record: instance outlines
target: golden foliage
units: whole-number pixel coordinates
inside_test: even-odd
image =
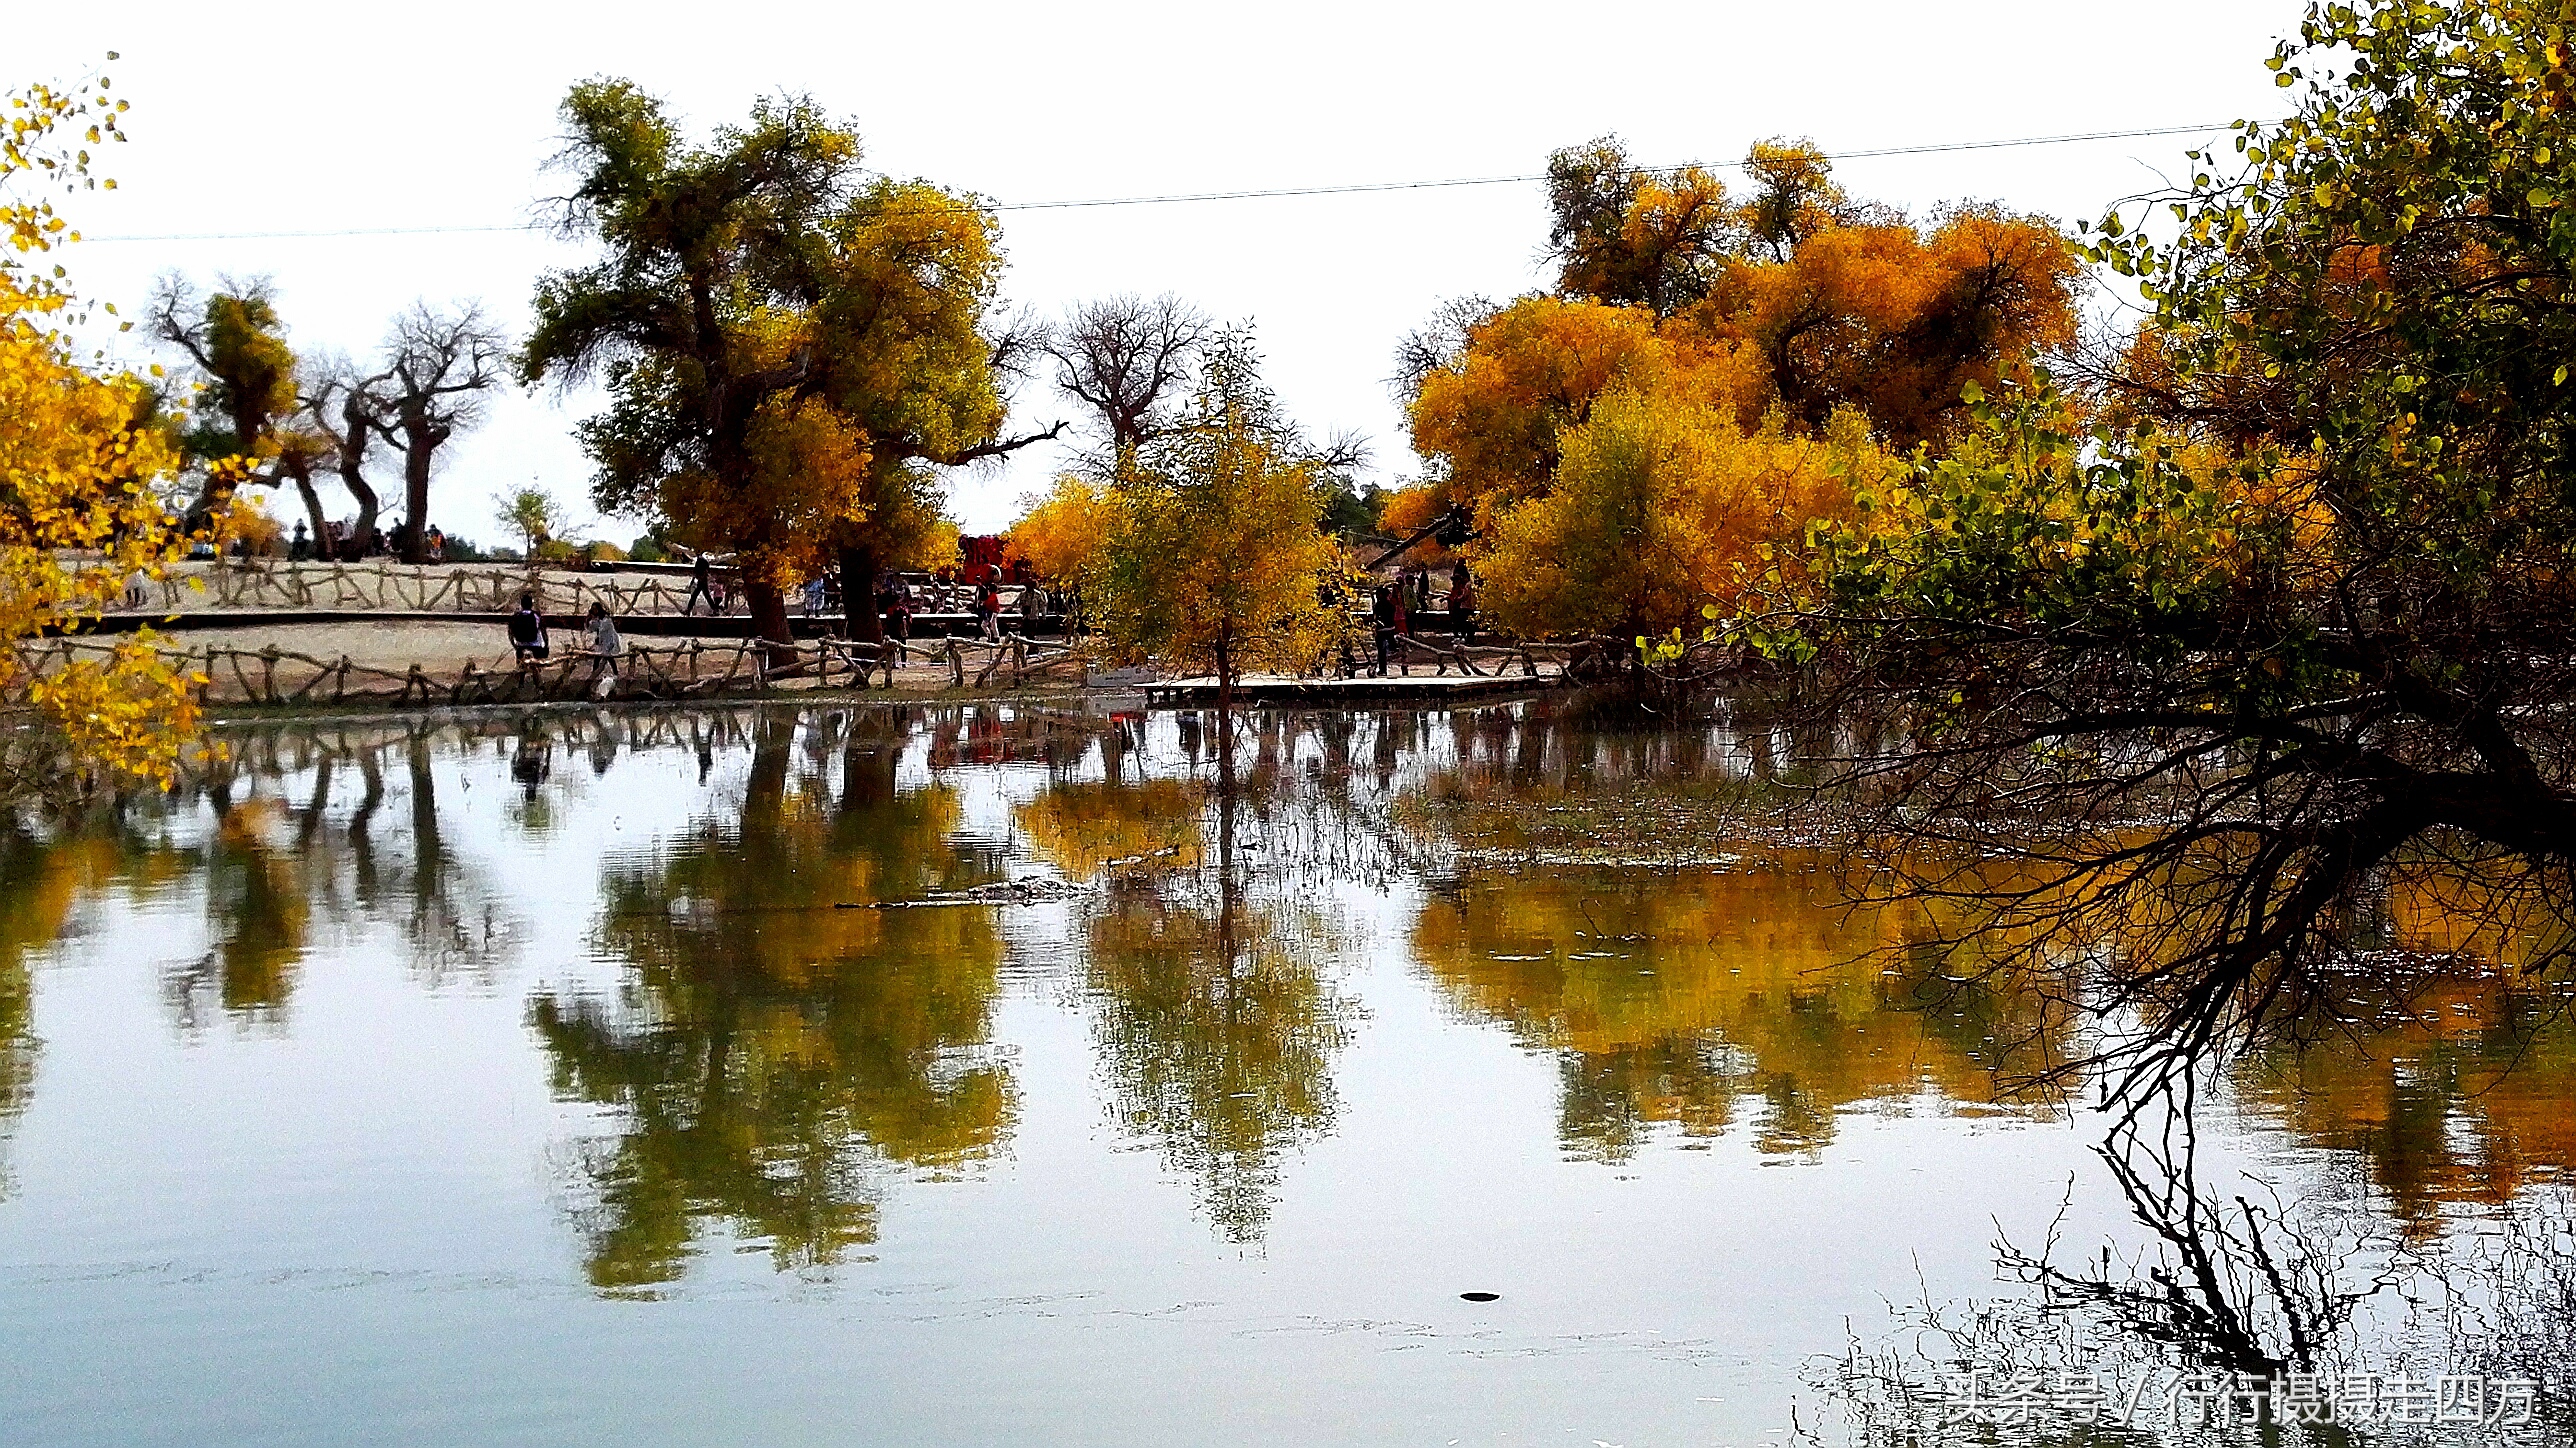
[[[1111,524],[1103,488],[1077,474],[1059,475],[1049,494],[1033,503],[1005,534],[1006,556],[1015,561],[1025,560],[1040,578],[1058,581],[1077,580],[1099,560]]]
[[[105,780],[166,785],[199,718],[194,683],[160,662],[147,631],[134,636],[109,657],[40,673],[26,646],[43,634],[71,628],[115,601],[135,575],[157,579],[182,553],[182,543],[153,490],[176,471],[177,459],[160,431],[135,425],[149,395],[145,382],[130,375],[97,375],[75,362],[64,339],[39,325],[60,300],[32,295],[0,272],[0,643],[0,695],[32,706],[58,736],[71,744],[77,768]],[[0,793],[26,781],[22,776],[0,781]]]
[[[1797,538],[1808,521],[1845,512],[1853,476],[1894,469],[1856,413],[1840,412],[1819,438],[1793,435],[1775,412],[1753,433],[1706,408],[1622,389],[1604,395],[1583,424],[1565,433],[1555,488],[1503,512],[1482,551],[1490,581],[1484,603],[1505,626],[1526,633],[1602,632],[1659,634],[1697,619],[1704,605],[1729,612],[1762,577],[1764,549]]]
[[[1429,525],[1451,506],[1447,489],[1435,482],[1423,482],[1402,488],[1390,495],[1380,516],[1379,533],[1398,539],[1409,537]],[[1434,536],[1418,543],[1406,557],[1437,563],[1447,563],[1453,555]]]
[[[1802,238],[1783,262],[1741,261],[1723,268],[1706,301],[1685,319],[1711,342],[1760,359],[1765,393],[1805,426],[1820,426],[1836,406],[1857,407],[1883,439],[1898,447],[1946,439],[1964,415],[1962,391],[1971,382],[1989,390],[2020,371],[2030,356],[2064,346],[2074,335],[2078,257],[2051,224],[1986,208],[1968,208],[1945,216],[1928,236],[1909,224],[1827,225]]]
[[[1598,398],[1615,386],[1742,414],[1749,401],[1759,414],[1758,377],[1730,353],[1708,347],[1687,328],[1667,334],[1646,309],[1543,296],[1522,298],[1472,329],[1462,355],[1426,376],[1409,409],[1414,447],[1444,465],[1446,502],[1466,504],[1481,526],[1501,510],[1552,485],[1564,429],[1581,424]]]
[[[2008,1043],[2032,1042],[2050,1052],[2037,1016],[2013,1002],[1888,969],[1881,949],[1903,943],[1896,920],[1843,911],[1834,878],[1812,858],[1782,856],[1757,869],[1672,875],[1663,871],[1603,870],[1480,880],[1426,902],[1412,930],[1411,951],[1467,1019],[1498,1023],[1529,1049],[1561,1053],[1565,1070],[1561,1131],[1570,1150],[1593,1159],[1624,1159],[1654,1123],[1675,1123],[1686,1135],[1715,1136],[1734,1126],[1740,1105],[1758,1106],[1752,1141],[1763,1152],[1811,1151],[1831,1142],[1837,1114],[1862,1102],[1898,1102],[1925,1093],[1988,1110],[2003,1104],[1994,1071]]]
[[[865,437],[831,407],[818,400],[777,393],[761,401],[747,431],[748,467],[731,479],[698,469],[676,472],[662,480],[658,500],[664,516],[675,520],[674,536],[694,547],[731,550],[744,576],[763,578],[781,589],[822,572],[829,564],[828,548],[837,530],[865,519],[869,510],[865,488],[870,453]]]
[[[594,499],[605,512],[657,507],[685,540],[738,555],[765,635],[781,638],[784,588],[819,574],[837,556],[861,554],[861,567],[917,563],[946,552],[936,468],[1008,452],[986,321],[1004,261],[993,216],[972,198],[921,182],[860,175],[858,135],[803,100],[760,101],[748,121],[693,149],[660,102],[620,79],[577,84],[563,106],[590,219],[616,259],[540,279],[533,332],[519,355],[522,377],[574,383],[604,372],[614,405],[581,426],[595,462]]]
[[[163,432],[145,424],[154,394],[144,378],[85,368],[53,321],[70,302],[59,285],[33,281],[15,261],[0,266],[0,699],[30,707],[48,728],[34,755],[0,759],[0,796],[52,781],[50,758],[56,742],[69,743],[75,777],[90,782],[167,784],[198,721],[197,694],[150,649],[150,633],[139,634],[109,657],[41,673],[27,646],[44,634],[71,630],[118,598],[134,577],[157,578],[180,556],[183,543],[154,493],[179,462]],[[108,102],[102,77],[93,95],[69,95],[38,86],[12,97],[9,130],[0,148],[0,210],[17,253],[46,250],[70,235],[48,201],[29,199],[17,188],[29,178],[66,187],[90,184],[88,150],[65,151],[47,140],[56,128],[80,127],[91,145],[112,134],[122,102]]]
[[[1408,407],[1414,446],[1435,464],[1434,481],[1389,510],[1391,528],[1462,505],[1487,541],[1469,554],[1484,564],[1488,602],[1505,622],[1530,631],[1677,626],[1707,603],[1732,608],[1738,574],[1766,547],[1796,544],[1806,523],[1847,509],[1853,468],[1875,474],[1886,460],[1863,431],[1892,451],[1950,438],[1963,414],[1963,390],[2024,373],[2030,358],[2072,339],[2077,256],[2050,223],[1981,207],[1952,210],[1927,231],[1845,197],[1812,145],[1765,141],[1747,157],[1755,193],[1739,205],[1696,169],[1662,173],[1630,168],[1612,140],[1561,153],[1551,162],[1561,295],[1524,297],[1468,328],[1458,353],[1423,374]]]
[[[1255,377],[1248,341],[1238,337],[1221,345],[1206,367],[1208,379],[1185,421],[1121,463],[1107,493],[1108,526],[1098,561],[1080,580],[1112,655],[1208,671],[1225,682],[1254,671],[1307,672],[1339,635],[1341,620],[1322,596],[1341,576],[1340,548],[1321,526],[1323,482],[1318,464],[1304,453]]]
[[[8,97],[6,129],[0,129],[0,228],[6,228],[10,250],[19,257],[47,252],[79,237],[48,197],[30,192],[114,190],[114,179],[93,175],[91,147],[124,140],[120,119],[129,104],[110,95],[111,80],[98,73],[69,88],[34,83]],[[44,296],[53,289],[40,281],[27,289]],[[59,131],[77,134],[80,140],[67,143],[56,138]],[[4,264],[12,268],[21,265],[13,259]]]
[[[1038,857],[1070,878],[1092,880],[1114,861],[1154,860],[1159,868],[1185,870],[1200,868],[1203,845],[1202,791],[1185,781],[1157,778],[1126,785],[1110,782],[1053,784],[1041,794],[1015,808],[1014,819]]]

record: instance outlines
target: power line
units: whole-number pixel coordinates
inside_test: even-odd
[[[997,211],[1063,209],[1391,192],[1540,182],[1548,179],[1545,173],[1373,183],[1357,183],[1302,187],[1012,203],[989,203],[985,209]],[[2163,127],[1996,140],[1938,143],[1825,153],[1825,159],[1837,161],[1937,153],[2028,147],[2090,141],[2195,134],[2224,128],[2224,124]],[[1743,162],[1707,164],[1693,162],[1708,170],[1743,170]],[[1639,172],[1660,172],[1682,169],[1676,166],[1631,168]]]
[[[1000,212],[1084,209],[1420,191],[1534,183],[1548,179],[1544,172],[1504,175],[1017,202],[983,202],[978,209]],[[97,243],[183,242],[519,233],[546,230],[542,222],[508,224],[408,226],[308,230],[97,236],[83,238]],[[2197,134],[2226,128],[2224,123],[2061,134],[2047,136],[1910,145],[1825,153],[1825,160],[1841,161]],[[1743,170],[1743,163],[1716,163],[1703,169]],[[1638,167],[1638,171],[1670,171],[1680,167]]]

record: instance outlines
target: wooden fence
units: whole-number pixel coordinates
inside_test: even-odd
[[[1087,667],[1078,651],[1012,636],[997,643],[951,638],[921,644],[890,640],[877,644],[824,639],[783,646],[754,640],[695,641],[663,647],[629,642],[609,672],[601,655],[579,650],[522,665],[496,659],[489,666],[469,659],[459,671],[433,674],[416,662],[401,672],[269,647],[253,650],[219,646],[159,650],[177,669],[205,676],[204,696],[211,704],[432,706],[589,699],[672,700],[835,687],[868,688],[879,675],[890,689],[897,669],[918,662],[945,666],[948,687],[975,687],[1083,680]],[[109,654],[117,646],[81,637],[32,640],[20,648],[21,661],[33,672],[51,672],[80,657]]]
[[[549,615],[582,614],[596,601],[613,615],[680,614],[690,602],[691,582],[686,577],[584,572],[502,565],[406,565],[394,563],[228,563],[188,564],[143,585],[144,600],[129,612],[196,613],[217,610],[254,610],[506,613],[515,609],[521,594],[534,594],[539,610]],[[917,612],[970,611],[973,591],[958,585],[916,588]],[[1018,612],[1017,587],[1004,588],[1004,612]],[[738,588],[731,595],[734,612],[743,606]]]

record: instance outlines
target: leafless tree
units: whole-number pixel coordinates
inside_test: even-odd
[[[1109,460],[1123,455],[1152,438],[1166,426],[1170,407],[1194,378],[1199,355],[1216,330],[1210,318],[1175,295],[1167,293],[1149,300],[1129,293],[1075,306],[1040,345],[1057,362],[1057,387],[1097,416]]]
[[[1409,404],[1431,373],[1447,366],[1464,353],[1468,332],[1497,313],[1496,303],[1478,294],[1444,300],[1423,325],[1407,333],[1398,343],[1395,355],[1396,373],[1387,381],[1398,400]]]
[[[402,560],[411,563],[425,562],[429,486],[438,447],[481,420],[485,394],[499,381],[506,341],[473,301],[448,310],[419,301],[396,319],[385,345],[383,374],[371,391],[368,424],[390,445],[402,451],[405,515],[396,539]]]
[[[378,391],[386,385],[390,372],[362,374],[344,359],[325,362],[312,373],[300,401],[300,420],[329,443],[327,457],[359,508],[342,556],[360,556],[374,530],[381,507],[379,495],[365,475],[366,460],[382,401]],[[316,537],[317,552],[325,545]]]

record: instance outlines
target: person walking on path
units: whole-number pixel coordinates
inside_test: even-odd
[[[441,528],[433,523],[428,529],[425,540],[427,561],[433,564],[441,564],[445,563],[446,537]]]
[[[706,554],[701,552],[695,556],[692,569],[692,583],[683,607],[683,617],[693,614],[697,603],[702,597],[708,601],[711,613],[715,612],[711,565]]]
[[[886,636],[898,642],[909,641],[909,621],[913,611],[913,602],[909,586],[899,573],[888,571],[882,575],[877,591],[877,602]]]
[[[619,680],[619,660],[625,650],[622,639],[603,604],[595,601],[590,605],[585,626],[588,650],[595,661],[591,691],[592,699],[605,699],[613,692]]]
[[[998,642],[1000,634],[999,627],[1000,605],[998,588],[988,577],[978,588],[975,607],[980,623],[980,632],[986,642]]]
[[[517,610],[509,617],[508,632],[517,664],[523,668],[546,660],[550,651],[543,615],[537,610],[533,593],[522,592]]]

